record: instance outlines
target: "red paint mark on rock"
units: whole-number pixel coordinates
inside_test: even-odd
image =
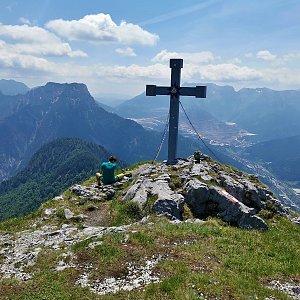
[[[240,205],[240,202],[233,196],[226,191],[227,190],[222,189],[218,191],[223,195],[230,201],[235,204]]]

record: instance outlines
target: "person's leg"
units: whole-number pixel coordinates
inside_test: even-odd
[[[125,173],[121,173],[115,176],[117,182],[118,181],[119,181],[123,179],[125,175],[127,177],[132,177],[132,173],[129,171],[125,171]]]
[[[101,185],[101,176],[102,178],[101,173],[97,172],[96,175],[96,180],[98,185]]]
[[[115,176],[117,182],[118,181],[122,180],[122,178],[126,175],[122,173],[120,174],[119,174]]]

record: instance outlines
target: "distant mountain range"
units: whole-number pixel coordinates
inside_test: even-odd
[[[0,92],[4,95],[8,95],[12,96],[20,94],[25,94],[28,90],[29,92],[29,87],[27,87],[24,83],[15,81],[16,80],[10,80],[0,79]]]
[[[258,89],[242,89],[236,92],[231,86],[218,86],[214,84],[207,84],[207,99],[196,99],[192,97],[182,97],[182,103],[195,126],[198,129],[202,136],[219,144],[239,145],[243,145],[247,142],[257,142],[297,135],[300,131],[300,123],[299,119],[300,111],[300,91],[276,91],[266,88]],[[168,96],[147,97],[144,93],[115,107],[115,111],[122,116],[134,119],[144,126],[159,129],[167,116],[169,104]],[[190,133],[190,127],[182,113],[181,115],[181,130],[186,133]],[[197,84],[185,84],[185,86],[194,86]]]
[[[209,112],[217,118],[225,122],[233,122],[245,130],[255,134],[252,138],[255,142],[268,140],[282,138],[299,134],[300,130],[300,121],[299,117],[300,111],[300,91],[291,90],[277,91],[265,88],[258,88],[254,89],[246,88],[236,91],[231,87],[221,87],[210,84],[208,87],[208,95],[206,100],[197,105]]]
[[[181,101],[189,117],[203,138],[209,140],[213,143],[220,144],[236,144],[241,137],[248,134],[248,132],[231,123],[227,123],[216,118],[209,112],[198,106],[197,101],[204,101],[206,100],[182,97]],[[114,108],[114,112],[124,117],[129,118],[134,120],[146,128],[155,130],[162,131],[165,125],[169,109],[169,98],[165,96],[146,97],[144,93],[130,100],[124,102],[120,105]],[[182,135],[191,137],[195,137],[195,133],[192,129],[186,117],[180,108],[180,119],[179,130]]]
[[[2,102],[3,111],[0,120],[0,182],[8,178],[26,166],[33,154],[43,145],[55,139],[62,137],[77,137],[100,145],[129,163],[153,159],[161,139],[161,133],[147,130],[137,123],[131,120],[125,119],[100,107],[90,94],[85,85],[76,83],[68,84],[48,83],[44,86],[32,89],[24,95],[0,97],[0,108]],[[179,155],[186,156],[192,152],[192,143],[186,140],[179,145]],[[162,151],[163,156],[166,152],[166,146]],[[8,102],[12,105],[5,106]]]
[[[154,153],[154,148],[159,142],[159,136],[146,131],[143,127],[132,121],[124,119],[114,114],[109,113],[103,109],[99,107],[89,93],[85,85],[76,83],[72,84],[65,84],[49,83],[44,86],[33,89],[18,98],[17,104],[11,113],[0,121],[0,171],[2,171],[1,177],[4,179],[14,174],[27,164],[32,155],[44,144],[60,137],[76,137],[102,145],[112,152],[126,160],[131,162],[148,158]],[[154,145],[154,147],[145,147],[146,144],[150,145]]]
[[[38,208],[41,203],[58,195],[71,185],[82,181],[89,178],[98,170],[102,161],[107,160],[110,154],[102,147],[92,143],[83,141],[77,138],[62,138],[46,144],[34,154],[26,168],[8,180],[0,183],[0,221],[9,218],[24,215]]]

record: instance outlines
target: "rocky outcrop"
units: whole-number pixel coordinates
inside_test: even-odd
[[[70,188],[70,191],[76,195],[81,199],[89,200],[97,202],[102,201],[104,201],[112,199],[115,194],[115,187],[111,185],[93,186],[84,186],[76,184]]]
[[[31,278],[32,274],[26,271],[26,267],[34,265],[39,254],[42,249],[49,249],[53,251],[61,250],[82,240],[93,237],[100,237],[104,234],[114,232],[124,231],[130,227],[129,225],[117,227],[86,227],[82,230],[80,230],[75,226],[67,224],[62,224],[61,226],[47,225],[35,230],[28,230],[19,232],[15,237],[9,234],[0,234],[0,253],[4,258],[0,265],[0,278],[14,278],[25,281]],[[57,268],[62,270],[67,267],[70,267],[59,261]]]
[[[131,200],[139,204],[142,209],[151,202],[151,198],[154,203],[150,203],[154,212],[158,214],[166,216],[171,219],[175,218],[180,219],[182,215],[184,200],[183,196],[173,191],[172,190],[169,185],[170,180],[170,176],[167,174],[163,174],[155,178],[148,178],[147,174],[155,174],[155,172],[149,172],[147,173],[143,172],[139,179],[136,182],[128,191],[124,197],[125,200]],[[153,168],[149,170],[153,170]]]
[[[149,205],[151,201],[153,211],[160,215],[164,215],[170,219],[182,219],[184,203],[186,203],[194,216],[201,219],[205,219],[209,216],[218,216],[228,223],[233,224],[241,228],[266,230],[269,226],[260,218],[255,214],[271,205],[275,209],[277,213],[284,214],[288,214],[288,209],[281,204],[266,187],[262,185],[256,177],[245,174],[228,166],[224,166],[216,162],[211,161],[208,156],[201,155],[201,159],[196,164],[192,156],[186,160],[179,160],[176,165],[169,166],[164,164],[152,165],[143,165],[136,173],[137,178],[135,182],[126,193],[123,199],[133,201],[139,204],[142,209]]]
[[[262,219],[255,215],[255,210],[246,206],[223,189],[218,187],[210,187],[197,179],[193,179],[187,183],[185,187],[186,193],[186,202],[195,216],[201,218],[205,218],[212,215],[220,216],[226,222],[237,225],[242,228],[255,229],[262,229],[264,230],[268,228],[266,223]]]

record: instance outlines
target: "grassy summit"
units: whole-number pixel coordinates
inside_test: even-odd
[[[245,230],[231,226],[217,218],[210,218],[202,222],[193,218],[188,207],[184,206],[183,222],[171,222],[165,218],[152,214],[151,205],[156,200],[154,196],[149,196],[145,209],[141,209],[135,202],[123,200],[124,195],[136,180],[135,174],[132,182],[124,182],[122,186],[115,187],[115,192],[111,200],[107,200],[107,190],[101,190],[104,198],[81,198],[67,189],[62,196],[44,203],[40,209],[28,216],[0,223],[0,299],[290,299],[286,293],[269,287],[277,280],[282,284],[289,283],[291,291],[296,293],[300,282],[300,249],[299,245],[300,227],[286,218],[265,210],[262,214],[269,227],[268,231]],[[175,190],[181,189],[173,170],[171,184]],[[93,189],[94,177],[82,184]],[[73,212],[72,218],[66,211]]]

